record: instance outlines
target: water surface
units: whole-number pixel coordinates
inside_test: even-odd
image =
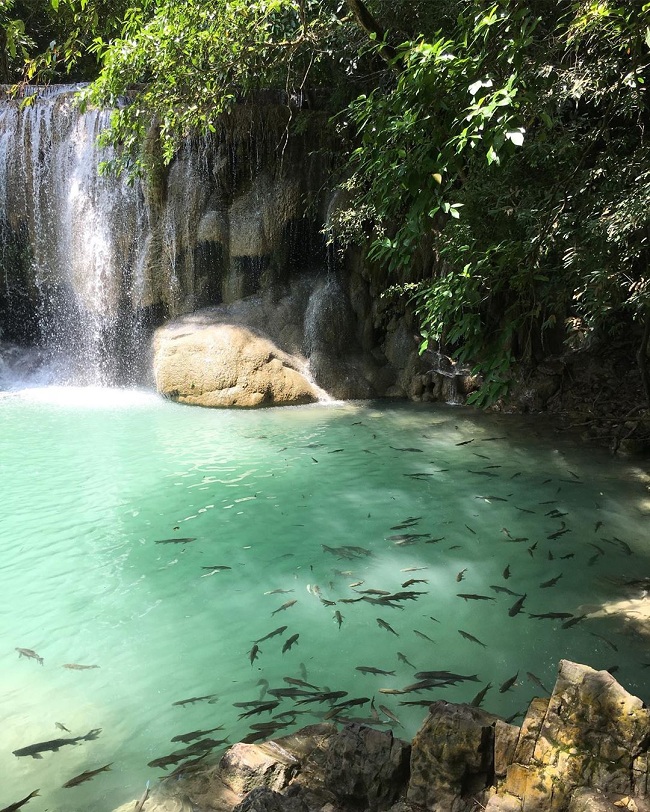
[[[631,594],[621,584],[646,577],[650,549],[646,531],[649,494],[641,470],[602,451],[580,447],[535,421],[480,415],[462,408],[381,404],[341,404],[242,412],[190,409],[135,391],[47,388],[0,396],[0,476],[3,506],[0,525],[0,809],[39,788],[42,796],[29,802],[29,812],[110,812],[166,772],[147,763],[187,746],[170,738],[190,731],[224,726],[210,737],[235,742],[251,732],[250,725],[280,717],[285,732],[315,721],[331,710],[331,702],[295,704],[310,695],[282,698],[277,708],[246,718],[234,703],[275,700],[268,690],[292,687],[283,678],[301,679],[323,690],[348,692],[341,700],[375,698],[340,714],[393,726],[398,736],[412,737],[427,708],[402,702],[469,701],[490,682],[483,707],[506,717],[524,711],[530,699],[552,685],[561,656],[612,670],[626,687],[648,701],[648,647],[642,624],[602,610]],[[99,728],[99,737],[34,758],[13,756],[13,751],[37,742],[82,736]],[[472,677],[444,686],[394,694],[418,681],[414,673],[434,670]],[[61,788],[73,776],[111,763],[110,770],[75,788]],[[263,642],[251,663],[253,643],[283,625],[287,629]],[[16,647],[34,650],[44,662],[19,656]],[[395,674],[361,673],[358,666]],[[63,667],[67,664],[99,666],[82,670]],[[511,611],[525,593],[522,610]],[[533,618],[552,612],[566,617]],[[380,706],[399,718],[399,727]],[[516,674],[512,688],[499,691]]]

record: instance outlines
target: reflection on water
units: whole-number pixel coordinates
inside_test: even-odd
[[[354,404],[233,412],[188,409],[136,392],[46,389],[13,394],[0,400],[0,468],[4,508],[0,525],[0,775],[0,808],[40,789],[28,806],[35,812],[109,812],[171,769],[179,750],[200,754],[205,738],[233,741],[277,727],[283,732],[333,714],[391,726],[405,739],[415,733],[431,700],[470,701],[490,683],[482,705],[506,717],[523,711],[532,697],[553,684],[557,661],[564,656],[614,671],[625,687],[649,700],[644,668],[650,661],[646,621],[639,618],[650,550],[643,532],[648,490],[640,471],[597,450],[577,448],[535,422],[477,415],[461,408]],[[15,756],[15,750],[58,739],[77,739],[36,755]],[[75,776],[111,763],[110,769],[71,789],[62,786]],[[214,729],[197,743],[188,734]],[[44,663],[16,651],[17,647],[33,651]],[[78,739],[99,728],[98,738]]]

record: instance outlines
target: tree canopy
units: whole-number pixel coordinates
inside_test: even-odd
[[[146,132],[156,126],[163,160],[169,162],[184,137],[214,129],[217,117],[238,99],[262,88],[277,88],[290,100],[315,88],[326,88],[332,128],[340,142],[339,183],[348,190],[350,204],[333,225],[332,239],[360,241],[374,267],[392,273],[394,287],[411,299],[420,319],[423,349],[435,346],[480,370],[486,380],[476,400],[485,404],[507,391],[514,362],[535,360],[556,349],[568,335],[587,336],[639,326],[639,365],[649,401],[647,357],[650,334],[650,284],[648,274],[648,215],[650,199],[647,80],[650,57],[650,4],[634,0],[455,0],[399,2],[378,0],[142,0],[138,5],[117,0],[1,0],[0,67],[9,81],[69,76],[91,78],[83,103],[113,106],[113,123],[104,140],[119,146],[124,166],[132,166]]]

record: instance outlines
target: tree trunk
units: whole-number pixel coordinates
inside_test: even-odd
[[[389,66],[400,72],[404,66],[402,61],[398,59],[396,49],[391,45],[386,42],[386,31],[372,15],[367,8],[363,0],[346,0],[346,4],[353,14],[359,26],[371,36],[377,43],[379,47],[378,51],[381,57],[387,62]]]

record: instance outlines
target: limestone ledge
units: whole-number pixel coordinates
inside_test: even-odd
[[[218,763],[176,770],[173,781],[165,778],[141,806],[132,800],[114,812],[220,812],[419,812],[475,812],[480,809],[489,812],[650,812],[648,793],[648,766],[650,743],[650,713],[640,700],[629,693],[608,673],[562,659],[551,698],[533,699],[520,728],[475,706],[438,701],[431,704],[429,714],[410,745],[391,733],[352,723],[340,731],[332,724],[316,724],[281,738],[259,744],[239,743],[228,749]]]

